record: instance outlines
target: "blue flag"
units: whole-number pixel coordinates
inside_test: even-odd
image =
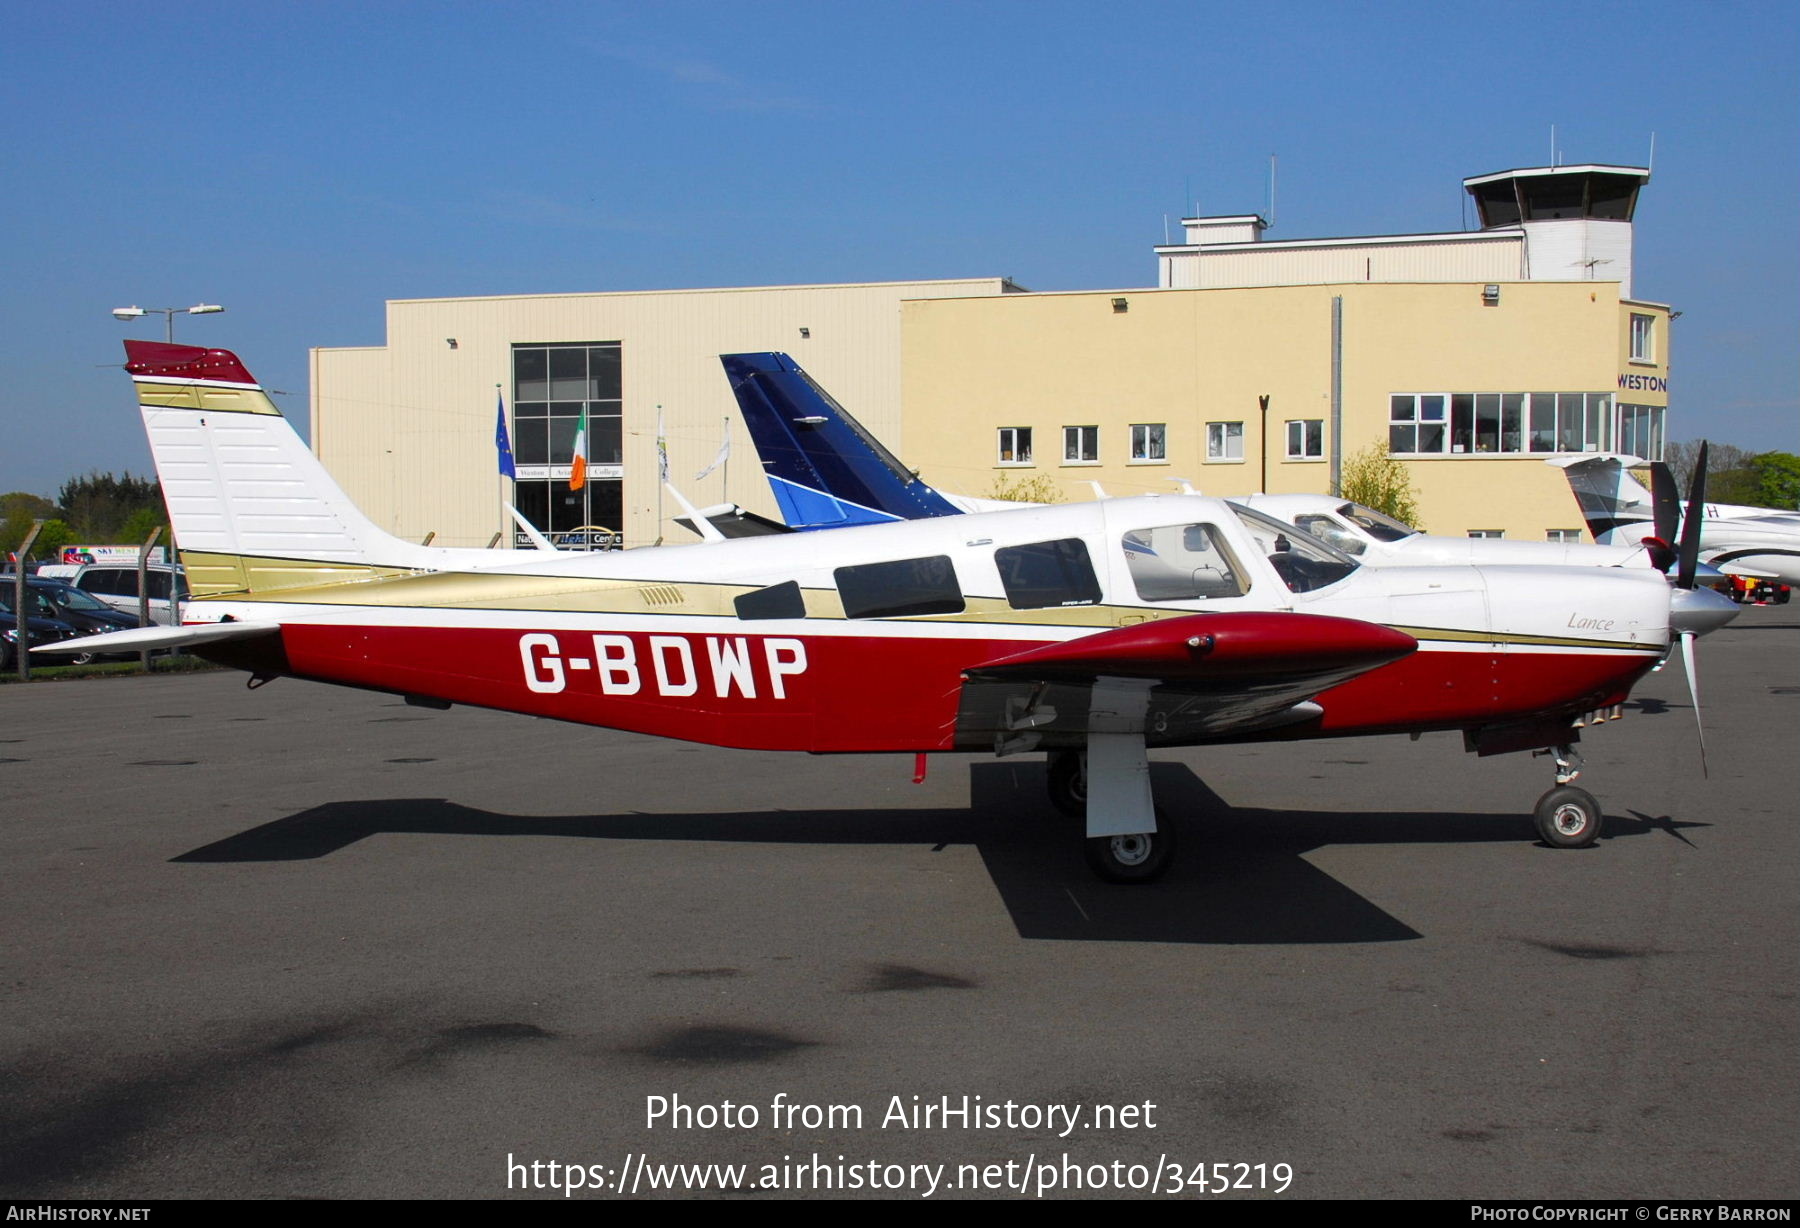
[[[497,392],[497,417],[495,437],[495,444],[498,454],[498,468],[501,475],[516,479],[516,471],[513,453],[509,442],[503,396]]]

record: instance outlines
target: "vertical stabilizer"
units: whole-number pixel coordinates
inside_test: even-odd
[[[958,514],[962,510],[908,469],[784,353],[722,354],[722,362],[785,521],[794,529],[824,528]]]
[[[365,577],[379,570],[430,565],[419,555],[431,553],[381,531],[355,507],[235,355],[226,350],[128,339],[126,371],[131,375],[177,542],[195,594],[276,588]]]
[[[1626,472],[1629,466],[1643,464],[1638,458],[1613,454],[1557,457],[1546,462],[1563,470],[1596,544],[1632,545],[1654,532],[1654,500],[1652,494]]]

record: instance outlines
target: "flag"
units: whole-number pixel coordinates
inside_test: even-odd
[[[509,439],[503,397],[497,390],[497,418],[495,436],[495,445],[497,449],[499,473],[503,476],[516,479],[516,470],[514,458]]]
[[[585,403],[580,414],[573,449],[573,462],[569,482],[570,491],[581,490],[585,484],[587,464],[587,442],[588,418]]]
[[[669,463],[662,406],[658,405],[656,445],[659,461],[659,477],[661,482],[665,484],[669,482]]]
[[[711,462],[701,471],[696,476],[695,481],[697,482],[707,477],[712,472],[728,461],[731,448],[731,440],[728,425],[727,432],[720,448]]]

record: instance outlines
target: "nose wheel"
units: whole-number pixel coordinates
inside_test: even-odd
[[[1557,784],[1539,799],[1534,810],[1534,821],[1540,837],[1549,846],[1559,848],[1581,848],[1591,846],[1602,834],[1603,814],[1597,801],[1590,793],[1570,783],[1581,773],[1581,756],[1573,746],[1563,744],[1548,752],[1555,760]]]

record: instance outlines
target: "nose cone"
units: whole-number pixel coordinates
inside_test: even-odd
[[[1676,632],[1704,635],[1720,628],[1732,621],[1740,612],[1738,605],[1714,590],[1702,587],[1693,589],[1671,589],[1670,628]]]

